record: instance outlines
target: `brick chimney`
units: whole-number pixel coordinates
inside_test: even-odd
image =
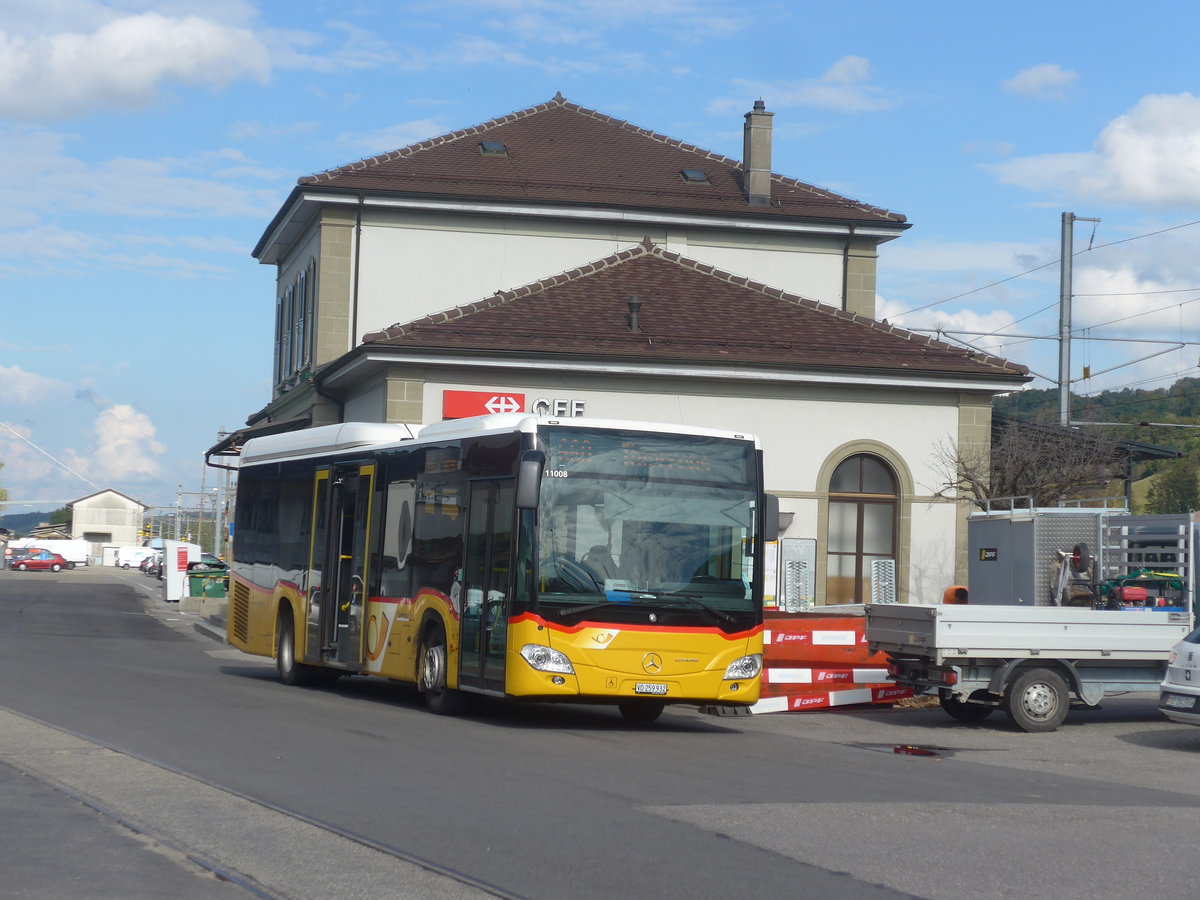
[[[766,111],[763,99],[754,102],[753,110],[745,114],[743,164],[743,186],[750,206],[769,206],[771,202],[771,175],[772,113]]]

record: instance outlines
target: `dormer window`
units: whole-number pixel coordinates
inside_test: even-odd
[[[481,155],[485,157],[508,157],[508,152],[505,144],[501,142],[492,140],[486,140],[479,143]]]
[[[681,175],[685,183],[694,184],[710,184],[708,177],[702,170],[694,169],[682,169]]]

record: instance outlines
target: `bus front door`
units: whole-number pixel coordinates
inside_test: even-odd
[[[468,526],[463,578],[462,632],[459,679],[461,684],[502,693],[505,688],[505,657],[507,649],[507,628],[511,591],[515,520],[515,482],[511,479],[471,482]]]
[[[354,465],[322,470],[317,473],[312,551],[309,584],[317,587],[310,595],[308,647],[320,648],[315,660],[306,654],[308,661],[333,663],[352,668],[361,665],[367,565],[367,551],[374,466]]]

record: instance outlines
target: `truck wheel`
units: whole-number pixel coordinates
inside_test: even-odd
[[[1080,543],[1075,546],[1069,559],[1071,570],[1075,573],[1083,573],[1091,566],[1092,558],[1088,545],[1085,543]]]
[[[1066,684],[1060,675],[1048,669],[1033,669],[1022,672],[1007,688],[1004,700],[1004,709],[1011,721],[1021,730],[1031,733],[1053,732],[1065,720],[1069,707],[1069,698]]]
[[[989,716],[993,711],[993,707],[980,704],[963,701],[949,694],[941,694],[938,699],[943,711],[956,720],[966,723],[972,723],[981,721]]]

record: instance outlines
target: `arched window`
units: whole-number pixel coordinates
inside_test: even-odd
[[[872,572],[891,572],[894,577],[897,555],[898,499],[895,475],[887,464],[877,457],[862,454],[848,457],[834,470],[829,487],[826,593],[826,604],[837,604],[865,602],[872,600]],[[887,587],[894,593],[894,581]]]

